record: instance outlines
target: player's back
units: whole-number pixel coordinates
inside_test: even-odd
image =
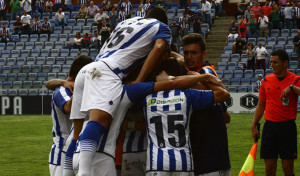
[[[134,66],[144,61],[146,57],[153,47],[154,43],[156,39],[161,38],[165,40],[169,45],[170,41],[170,30],[168,26],[161,22],[155,19],[145,19],[140,17],[136,17],[124,21],[119,23],[113,31],[110,37],[104,44],[98,55],[96,61],[100,60],[106,63],[112,70],[115,73],[121,78],[125,76],[132,68]]]
[[[148,138],[147,163],[146,171],[192,171],[193,169],[191,151],[188,133],[189,124],[189,118],[191,110],[190,103],[186,96],[184,91],[180,90],[173,90],[169,91],[163,91],[150,95],[146,97],[146,105],[145,109]]]

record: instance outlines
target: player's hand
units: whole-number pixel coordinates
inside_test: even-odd
[[[169,79],[169,75],[164,71],[163,71],[158,75],[156,76],[156,80],[157,82],[162,81],[170,80]]]
[[[62,86],[70,90],[71,94],[72,92],[73,94],[74,82],[67,81],[63,81]]]
[[[284,99],[282,98],[287,97],[288,93],[289,94],[291,90],[289,86],[285,88],[282,92],[280,96],[280,99]]]
[[[260,134],[257,128],[255,126],[251,128],[252,132],[252,137],[254,138],[254,142],[258,142],[256,141],[260,138]]]

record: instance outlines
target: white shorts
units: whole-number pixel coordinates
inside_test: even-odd
[[[203,174],[196,175],[199,176],[230,176],[231,174],[231,170],[229,169],[225,170],[224,170],[207,173]]]
[[[104,153],[102,153],[96,152],[94,157],[93,160],[91,170],[91,176],[103,175],[104,176],[116,176],[117,174],[114,158]],[[74,172],[77,176],[78,173],[79,163],[79,153],[75,153],[73,156],[73,168]]]
[[[63,171],[64,167],[63,165],[65,157],[65,153],[63,152],[61,152],[61,165],[57,165],[49,164],[50,176],[61,176],[63,175]]]
[[[136,176],[145,175],[146,163],[146,159],[147,155],[146,151],[142,151],[144,152],[128,153],[123,153],[122,156],[122,176]]]
[[[113,117],[114,117],[116,109],[117,109],[119,104],[123,88],[121,79],[104,63],[100,61],[91,63],[88,67],[84,67],[86,68],[84,84],[83,94],[81,106],[81,112],[87,113],[90,109],[98,109],[104,111],[108,113]]]
[[[192,172],[175,172],[159,171],[148,171],[146,174],[146,176],[194,176],[194,173]]]
[[[91,67],[91,63],[85,66],[79,71],[75,80],[73,94],[72,108],[71,109],[70,119],[85,119],[85,118],[87,115],[81,112],[80,112],[82,101],[84,86],[86,70],[90,67]]]

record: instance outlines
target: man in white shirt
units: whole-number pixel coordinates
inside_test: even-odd
[[[28,11],[26,12],[29,13],[32,11],[31,3],[31,0],[22,0],[22,3],[24,11]]]
[[[99,8],[99,13],[97,13],[94,17],[94,21],[93,26],[98,26],[99,29],[101,25],[101,21],[103,18],[108,19],[109,19],[109,16],[105,13],[103,12],[103,8],[101,8],[103,7]]]
[[[5,0],[0,0],[0,20],[6,20],[6,13],[5,8],[6,10],[6,5]]]
[[[26,34],[30,35],[30,26],[32,18],[31,17],[29,14],[28,15],[26,10],[24,10],[24,15],[21,16],[22,30],[22,34]]]
[[[257,77],[258,75],[258,79],[256,83],[256,92],[259,92],[261,85],[261,84],[263,80],[262,77],[263,79],[262,74],[258,74]]]
[[[295,12],[296,27],[299,29],[300,29],[300,2],[297,3],[297,8],[296,6],[294,10]]]
[[[261,12],[260,15],[259,20],[258,18],[259,24],[259,28],[260,32],[259,33],[259,37],[264,37],[268,38],[268,28],[269,20],[267,16],[262,13],[264,12]]]
[[[91,41],[91,45],[88,47],[92,48],[96,48],[99,49],[100,47],[101,37],[102,36],[98,35],[98,31],[96,29],[94,32],[94,36]]]
[[[67,23],[65,19],[65,15],[63,11],[62,12],[62,8],[59,8],[59,10],[55,15],[55,22],[56,26],[68,25],[67,24]]]
[[[201,0],[201,8],[200,10],[203,15],[202,14],[203,18],[203,22],[205,23],[208,23],[210,27],[211,25],[211,5],[208,1],[204,0]]]
[[[261,42],[259,42],[258,46],[260,47],[256,48],[255,54],[256,58],[256,69],[261,69],[261,68],[265,70],[266,70],[265,63],[266,59],[265,58],[266,55],[268,54],[266,49],[264,48],[266,47],[263,47]]]
[[[292,16],[293,18],[293,11],[295,8],[294,4],[295,3],[291,2],[292,3],[288,2],[287,1],[286,6],[284,9],[284,16],[285,20],[284,22],[287,29],[292,29],[293,25]]]

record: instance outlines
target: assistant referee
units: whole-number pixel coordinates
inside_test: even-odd
[[[254,139],[259,138],[260,134],[256,127],[265,112],[265,122],[262,134],[261,149],[260,157],[264,159],[266,172],[266,176],[275,176],[277,168],[277,160],[279,155],[281,159],[283,171],[286,176],[294,176],[294,161],[297,157],[297,133],[295,121],[297,114],[297,107],[300,82],[300,77],[291,72],[287,71],[287,67],[289,62],[289,57],[285,50],[280,49],[273,52],[270,59],[272,70],[273,68],[273,74],[266,76],[262,82],[259,94],[259,101],[255,113],[252,125],[252,135]]]

